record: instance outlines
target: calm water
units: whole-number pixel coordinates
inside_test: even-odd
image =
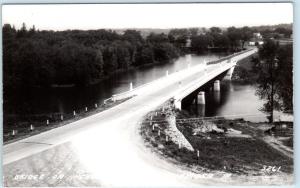
[[[84,88],[54,88],[46,91],[42,90],[36,91],[25,91],[21,93],[16,93],[10,97],[9,103],[5,103],[5,113],[10,114],[37,114],[60,113],[69,113],[76,109],[82,109],[86,106],[92,106],[96,103],[103,103],[103,100],[110,97],[114,94],[126,91],[129,89],[130,82],[132,82],[134,87],[136,87],[166,75],[167,69],[170,74],[188,67],[188,62],[186,57],[181,57],[172,63],[160,65],[154,65],[137,69],[124,73],[117,74],[112,77],[92,86]],[[248,85],[242,85],[228,82],[230,83],[222,84],[221,92],[217,93],[212,92],[206,94],[207,101],[205,106],[198,105],[197,107],[191,105],[190,110],[196,113],[200,116],[219,116],[237,114],[262,114],[258,109],[262,107],[262,103],[255,94],[255,88]],[[194,55],[190,58],[191,66],[192,66],[208,61],[214,60],[223,56],[219,54],[208,54],[199,56]]]
[[[215,116],[225,116],[229,118],[239,118],[241,117],[247,120],[256,122],[267,121],[264,113],[259,110],[263,105],[264,102],[258,98],[255,94],[255,87],[251,85],[238,83],[229,81],[223,81],[221,85],[221,91],[210,91],[205,93],[206,100],[206,104],[204,105],[199,104],[195,104],[185,107],[189,112],[199,117],[204,117],[204,116],[208,117]]]

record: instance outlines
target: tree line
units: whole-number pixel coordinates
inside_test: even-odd
[[[142,37],[140,31],[134,30],[126,30],[122,33],[118,33],[112,30],[90,30],[42,31],[36,30],[34,26],[28,29],[24,23],[20,29],[16,29],[8,23],[3,26],[3,85],[5,91],[12,90],[19,88],[40,87],[49,87],[55,85],[88,85],[103,79],[116,72],[148,64],[157,63],[166,63],[184,53],[203,53],[212,49],[217,49],[223,51],[238,51],[244,48],[246,42],[251,39],[253,33],[258,31],[258,28],[246,27],[239,28],[233,27],[222,29],[217,27],[205,28],[172,29],[167,33],[151,33],[146,37]],[[289,33],[289,29],[283,28],[277,30],[277,32]],[[188,40],[190,40],[190,46],[186,45]]]
[[[164,36],[157,34],[152,34],[144,39],[138,31],[132,30],[126,30],[123,34],[119,34],[111,30],[94,30],[84,31],[78,30],[56,31],[37,31],[34,27],[27,29],[24,23],[23,27],[18,30],[6,23],[3,27],[3,70],[4,74],[3,81],[4,90],[35,87],[50,87],[54,85],[66,85],[70,84],[77,85],[88,85],[98,81],[118,71],[158,62],[163,63],[168,62],[179,56],[180,52],[169,40],[161,40]]]

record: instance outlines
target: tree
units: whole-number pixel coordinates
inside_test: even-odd
[[[211,33],[220,34],[222,30],[218,27],[212,27],[209,29]]]
[[[195,36],[198,35],[199,29],[200,28],[191,28],[190,27],[189,32],[191,36]]]
[[[136,58],[135,65],[138,66],[148,64],[154,63],[155,59],[154,61],[154,57],[153,46],[151,45],[143,45],[145,46],[141,46],[138,50],[137,56]]]
[[[279,27],[275,29],[275,33],[276,32],[280,34],[282,34],[286,37],[290,37],[291,33],[292,35],[292,30],[287,28],[281,27]]]
[[[158,43],[169,42],[169,39],[167,35],[163,33],[158,34],[152,33],[150,33],[147,37],[147,42],[154,43]]]
[[[208,47],[212,42],[210,37],[207,35],[201,35],[193,37],[192,36],[191,46],[192,50],[198,53],[203,53]]]
[[[270,122],[273,122],[273,110],[292,110],[293,103],[292,96],[293,87],[292,78],[292,47],[286,46],[281,47],[276,43],[272,40],[266,40],[264,44],[259,51],[259,60],[256,60],[254,69],[259,75],[256,81],[256,87],[257,85],[256,93],[260,98],[266,101],[262,109],[261,110],[269,114],[269,118]]]
[[[227,29],[227,35],[229,39],[231,47],[233,50],[237,50],[238,46],[240,45],[240,41],[242,37],[242,35],[239,29],[238,29],[234,27],[230,27],[228,28]]]
[[[20,30],[18,30],[17,35],[17,37],[25,37],[27,33],[27,31],[26,24],[24,23],[22,23],[22,26]]]
[[[143,39],[139,31],[133,30],[126,30],[123,35],[123,39],[128,41],[131,42],[136,43],[140,43],[144,40]]]
[[[278,88],[279,86],[277,95],[279,96],[281,110],[282,110],[288,113],[293,113],[293,46],[291,45],[285,45],[287,46],[282,46],[279,50],[277,55],[278,61]]]
[[[249,27],[245,26],[246,27],[241,28],[240,33],[241,31],[241,38],[242,44],[242,48],[244,48],[244,46],[245,42],[249,41],[252,37],[253,36],[253,32],[252,31]]]

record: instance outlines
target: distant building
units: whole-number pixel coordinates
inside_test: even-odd
[[[253,38],[260,39],[262,39],[262,35],[258,32],[259,33],[253,33]]]
[[[185,47],[190,48],[191,46],[191,39],[189,38],[187,38]]]
[[[249,47],[250,46],[254,46],[263,45],[264,43],[262,40],[252,39],[248,42]]]
[[[251,46],[256,46],[261,45],[265,42],[263,42],[263,38],[261,34],[258,32],[257,33],[253,33],[253,37],[249,40],[248,45]]]

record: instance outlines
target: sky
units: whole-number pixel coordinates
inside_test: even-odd
[[[36,29],[45,30],[55,30],[78,29],[86,30],[91,29],[110,28],[114,29],[119,28],[174,28],[197,27],[210,27],[215,26],[222,27],[237,26],[235,27],[249,26],[270,25],[284,23],[293,23],[293,7],[291,3],[236,3],[202,4],[197,4],[95,4],[51,5],[4,5],[2,11],[2,24],[9,23],[19,29],[24,21],[28,28],[35,24]]]

